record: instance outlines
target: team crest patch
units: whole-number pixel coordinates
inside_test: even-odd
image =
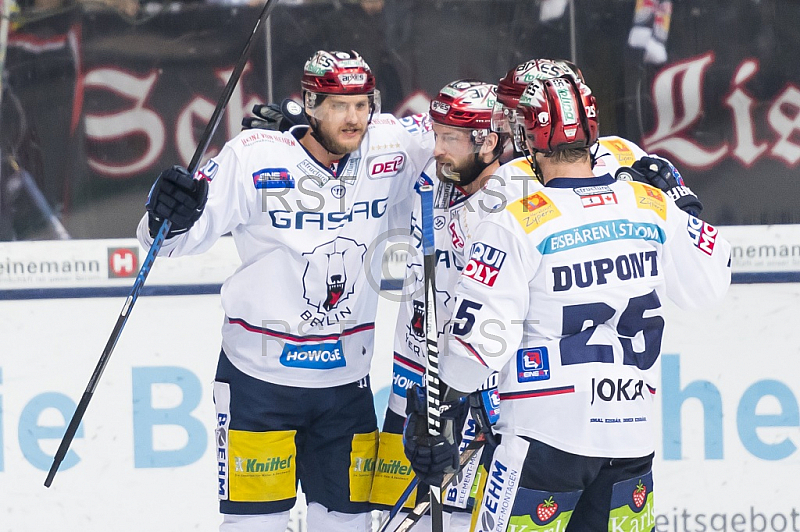
[[[325,322],[335,323],[352,312],[349,307],[350,297],[355,291],[355,284],[362,267],[366,246],[349,239],[340,237],[333,241],[318,246],[311,251],[303,254],[303,258],[308,261],[303,277],[304,292],[303,296],[310,308],[300,316],[312,326],[320,325]]]
[[[660,190],[648,185],[633,181],[627,182],[633,187],[637,205],[638,208],[651,210],[664,220],[666,220],[667,213],[664,195]]]
[[[718,229],[707,223],[693,216],[689,216],[687,230],[696,248],[710,256],[714,253],[713,252],[718,232]]]
[[[550,372],[548,351],[546,347],[531,348],[521,349],[517,351],[517,369],[518,367],[517,379],[520,383],[546,380],[550,379]]]
[[[410,324],[410,329],[413,335],[418,338],[423,338],[425,333],[424,328],[424,312],[425,310],[423,301],[415,300],[413,302],[413,315]]]
[[[472,245],[470,252],[470,258],[462,273],[465,276],[487,286],[492,287],[494,284],[506,257],[506,252],[505,252],[481,242],[477,242]]]
[[[256,189],[287,188],[295,188],[295,180],[286,168],[265,168],[252,173],[254,185]]]
[[[561,216],[560,212],[549,197],[542,192],[536,192],[520,200],[510,203],[507,208],[514,216],[528,234],[546,222]]]

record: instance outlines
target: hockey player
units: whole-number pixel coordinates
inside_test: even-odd
[[[286,132],[247,130],[235,137],[192,178],[179,166],[162,172],[152,188],[137,234],[142,245],[149,246],[165,217],[173,223],[161,254],[171,256],[203,253],[222,235],[231,232],[243,263],[222,287],[222,303],[225,313],[222,346],[214,386],[219,497],[223,532],[285,532],[299,481],[308,500],[308,530],[363,531],[372,528],[369,499],[378,441],[375,411],[368,375],[373,348],[379,276],[386,234],[401,227],[406,228],[417,196],[414,186],[432,151],[433,137],[426,123],[412,134],[390,115],[380,114],[380,99],[370,67],[356,52],[318,52],[306,62],[302,79],[303,106],[308,124]]]
[[[434,211],[435,241],[437,249],[436,286],[437,320],[440,334],[452,314],[452,288],[465,263],[466,241],[463,226],[469,216],[476,216],[483,206],[473,202],[473,198],[500,166],[499,159],[507,145],[508,135],[490,131],[490,120],[497,86],[473,80],[459,80],[446,85],[431,102],[429,115],[435,136],[434,160],[426,170],[426,176],[435,174]],[[382,508],[392,507],[413,477],[410,465],[403,452],[402,431],[406,416],[406,390],[413,384],[421,384],[426,363],[425,336],[423,329],[423,271],[421,254],[410,254],[407,266],[406,281],[398,315],[394,352],[393,385],[382,431],[371,500]],[[467,468],[459,484],[445,491],[443,501],[447,510],[445,518],[450,531],[468,530],[470,517],[466,510],[475,470],[480,458],[479,453]],[[475,437],[475,423],[470,415],[464,425],[462,436],[462,449]],[[416,224],[421,220],[418,203],[414,218]],[[426,518],[417,527],[423,530],[430,525]],[[492,401],[487,390],[483,395],[487,405]],[[413,495],[406,506],[413,506]],[[417,489],[421,493],[427,493],[427,489]],[[416,227],[418,244],[420,230]]]
[[[492,116],[492,130],[509,134],[513,139],[513,145],[517,158],[503,165],[489,184],[489,190],[494,190],[493,196],[505,198],[529,194],[537,183],[524,178],[533,175],[533,170],[523,154],[524,139],[520,139],[516,121],[518,102],[529,82],[567,75],[572,77],[582,92],[591,92],[585,83],[580,69],[570,62],[546,59],[533,59],[519,65],[510,71],[498,82],[497,97]],[[592,151],[592,168],[595,175],[600,176],[608,173],[615,177],[622,167],[634,167],[633,177],[644,181],[672,195],[679,207],[697,217],[702,212],[702,205],[695,195],[685,185],[678,170],[666,159],[650,156],[632,141],[618,136],[604,136],[599,138]],[[520,190],[520,183],[525,184],[526,190]],[[672,181],[677,182],[677,187],[672,186]]]
[[[492,371],[499,371],[500,417],[496,427],[503,438],[494,455],[475,530],[483,531],[530,530],[603,531],[615,529],[652,530],[655,524],[651,471],[655,430],[654,398],[660,378],[660,350],[664,321],[661,301],[666,297],[685,309],[720,302],[730,283],[730,246],[712,226],[680,210],[662,191],[640,182],[616,181],[610,174],[598,177],[592,173],[590,149],[598,137],[594,97],[581,92],[573,78],[568,76],[530,83],[520,101],[522,136],[531,166],[544,182],[544,188],[510,202],[502,211],[487,215],[477,228],[468,264],[458,280],[449,348],[440,359],[440,376],[447,385],[446,400],[475,390]],[[417,457],[421,441],[431,453],[456,452],[455,442],[439,441],[434,447],[422,431],[425,415],[412,413],[406,428],[406,453]]]

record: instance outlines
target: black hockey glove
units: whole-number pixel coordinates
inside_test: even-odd
[[[679,208],[696,217],[702,212],[703,206],[699,199],[685,184],[678,170],[667,160],[656,157],[645,156],[633,163],[634,179],[652,185],[666,193],[676,204]]]
[[[176,165],[161,172],[151,189],[146,206],[149,217],[148,226],[151,239],[155,237],[165,219],[171,220],[172,224],[166,238],[181,234],[189,230],[201,215],[206,203],[208,192],[208,183],[205,179],[197,180],[193,179],[185,168]]]
[[[292,127],[298,125],[308,125],[302,106],[293,100],[289,99],[284,99],[280,104],[272,103],[265,105],[258,104],[254,106],[252,111],[255,117],[246,117],[242,119],[242,123],[243,129],[263,129],[279,131],[287,131]]]
[[[486,439],[487,445],[491,448],[496,448],[499,443],[497,436],[493,433],[493,428],[497,421],[498,417],[499,400],[498,391],[496,387],[487,390],[474,392],[468,396],[469,408],[472,417],[476,422],[478,432],[483,433]]]
[[[406,393],[406,412],[408,416],[403,435],[404,451],[420,481],[432,486],[441,486],[444,474],[457,471],[459,466],[459,448],[461,437],[461,428],[464,424],[466,413],[466,401],[462,400],[448,404],[443,404],[441,416],[441,435],[432,437],[428,432],[425,389],[414,384]]]

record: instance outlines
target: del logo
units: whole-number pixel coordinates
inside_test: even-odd
[[[506,256],[506,253],[484,243],[477,242],[472,245],[469,262],[464,268],[463,275],[488,286],[492,287],[498,275]]]
[[[461,235],[462,231],[458,219],[452,219],[448,227],[451,239],[454,249],[459,250],[463,249],[465,244],[465,240]]]
[[[718,231],[716,228],[693,216],[689,216],[689,220],[687,226],[687,230],[695,246],[700,250],[710,256],[713,252]]]
[[[277,188],[295,188],[295,182],[286,168],[264,168],[252,174],[254,183],[256,189]]]
[[[139,268],[138,257],[138,248],[108,248],[108,278],[128,278],[136,276]]]
[[[296,345],[285,343],[280,359],[282,366],[300,368],[324,370],[346,366],[346,362],[342,351],[341,340],[334,342],[304,345]]]
[[[521,349],[517,351],[517,363],[518,373],[517,378],[519,383],[526,382],[548,380],[550,376],[549,360],[548,351],[546,347]]]
[[[369,160],[369,174],[371,178],[379,179],[396,175],[402,170],[405,160],[405,154],[396,152],[390,154],[377,156]]]

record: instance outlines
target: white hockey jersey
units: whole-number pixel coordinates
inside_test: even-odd
[[[499,371],[500,419],[496,427],[499,432],[531,437],[567,452],[586,456],[637,457],[654,452],[656,431],[653,404],[660,376],[660,349],[664,323],[661,302],[667,297],[683,308],[698,307],[721,301],[730,282],[730,246],[714,227],[681,211],[659,190],[639,182],[618,182],[609,175],[586,179],[555,179],[544,188],[509,203],[502,212],[486,215],[474,235],[469,258],[456,285],[452,327],[439,364],[442,381],[466,393],[477,388],[492,371]]]
[[[423,117],[402,123],[389,114],[375,116],[358,151],[340,160],[336,169],[326,168],[316,161],[292,134],[261,130],[246,130],[231,140],[197,174],[209,180],[209,197],[203,214],[189,232],[167,240],[160,253],[168,257],[206,252],[221,235],[232,233],[242,264],[223,285],[221,294],[225,317],[222,331],[223,347],[231,362],[247,375],[276,384],[307,387],[331,387],[356,381],[368,375],[374,342],[374,328],[385,244],[393,233],[406,232],[413,207],[418,200],[414,187],[433,150],[433,137],[429,122]],[[145,214],[136,232],[143,247],[151,245]]]
[[[503,209],[508,197],[518,197],[530,181],[531,175],[530,165],[523,157],[501,166],[482,189],[468,196],[461,187],[449,182],[443,182],[435,177],[436,165],[433,161],[425,171],[425,177],[434,184],[434,238],[436,250],[436,266],[435,275],[437,324],[440,340],[452,316],[453,292],[456,282],[466,262],[466,255],[474,231],[480,221],[487,213]],[[416,203],[412,225],[416,253],[409,254],[406,266],[406,275],[398,315],[394,346],[393,384],[388,407],[395,413],[405,416],[405,404],[406,390],[414,384],[422,385],[426,362],[424,319],[424,285],[423,260],[421,248],[420,203]],[[519,178],[528,168],[526,179]],[[446,345],[440,343],[440,349],[447,349]]]
[[[436,257],[436,287],[437,321],[440,337],[439,350],[447,350],[447,345],[440,341],[452,315],[455,284],[467,260],[465,255],[468,251],[478,224],[489,213],[504,209],[509,202],[541,189],[542,185],[536,180],[529,162],[525,157],[519,157],[500,166],[482,189],[469,196],[459,187],[451,183],[442,183],[436,176],[435,161],[424,171],[435,187],[434,218]],[[420,206],[418,201],[414,208],[413,228],[418,253],[409,255],[401,305],[399,309],[394,346],[393,384],[388,407],[399,415],[405,415],[405,393],[412,385],[422,383],[426,363],[424,321],[424,291],[421,247]],[[622,137],[608,136],[599,138],[594,156],[596,160],[595,175],[614,174],[622,166],[628,166],[646,154],[638,145]]]

